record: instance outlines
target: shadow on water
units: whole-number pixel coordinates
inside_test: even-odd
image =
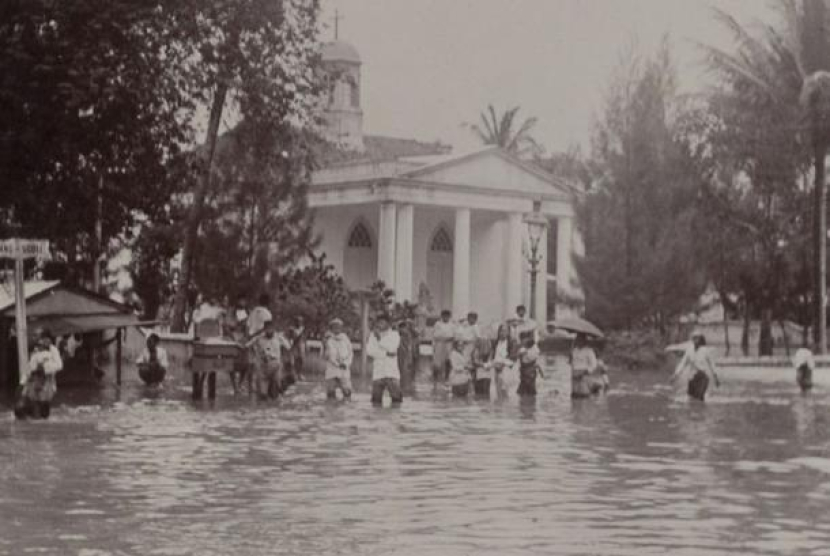
[[[303,383],[278,403],[222,395],[214,402],[191,403],[187,386],[171,384],[159,391],[130,384],[121,390],[62,391],[51,421],[15,423],[7,410],[0,419],[0,554],[19,555],[24,550],[49,554],[358,554],[444,555],[465,554],[830,554],[830,525],[823,516],[830,514],[830,394],[821,389],[802,397],[790,382],[729,381],[703,404],[690,402],[655,373],[617,374],[611,394],[596,399],[570,401],[567,374],[550,371],[536,399],[485,402],[453,400],[446,391],[422,382],[401,408],[372,408],[366,382],[358,382],[352,402],[326,402],[320,383]]]

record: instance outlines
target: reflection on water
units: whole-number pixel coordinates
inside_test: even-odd
[[[222,398],[214,405],[189,403],[186,389],[170,389],[154,399],[145,399],[141,390],[127,391],[123,401],[72,399],[77,393],[65,392],[50,422],[16,423],[6,411],[0,422],[0,554],[156,555],[351,554],[361,555],[550,554],[830,554],[830,395],[824,389],[802,398],[791,383],[730,381],[703,405],[690,403],[651,373],[616,376],[615,391],[605,398],[574,403],[567,397],[567,376],[553,371],[535,403],[458,403],[422,384],[417,399],[407,399],[400,409],[372,409],[365,389],[349,404],[326,404],[320,385],[307,383],[276,405]]]

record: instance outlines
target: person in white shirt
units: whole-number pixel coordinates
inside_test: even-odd
[[[468,367],[472,368],[473,360],[473,353],[476,342],[480,336],[478,325],[478,314],[474,312],[470,312],[465,320],[460,323],[455,332],[455,336],[454,340],[461,343],[462,351],[467,361]]]
[[[325,376],[327,399],[336,399],[339,388],[344,399],[350,399],[352,390],[351,379],[351,366],[353,359],[353,348],[351,339],[343,332],[343,320],[336,318],[330,322],[330,332],[327,336],[325,343],[325,351],[326,367]]]
[[[793,358],[793,364],[796,370],[796,381],[803,393],[809,391],[813,385],[813,371],[815,368],[815,360],[812,351],[805,347],[802,347],[797,350]]]
[[[588,343],[584,334],[577,334],[570,356],[571,371],[572,377],[572,388],[571,395],[572,399],[586,398],[595,393],[592,389],[593,384],[592,379],[598,368],[598,360],[595,351]]]
[[[247,336],[249,340],[264,330],[266,322],[273,321],[273,316],[268,307],[270,306],[270,297],[266,294],[262,294],[259,298],[257,306],[249,313],[247,320]]]
[[[519,371],[520,384],[516,393],[522,397],[535,397],[537,394],[536,381],[537,375],[541,375],[541,369],[539,363],[540,351],[532,336],[526,336],[518,353]]]
[[[676,380],[682,375],[692,373],[692,377],[688,380],[687,391],[689,397],[700,401],[704,401],[710,380],[714,381],[715,386],[719,386],[720,382],[712,354],[706,345],[705,336],[699,332],[694,332],[692,336],[692,344],[683,357],[672,376],[672,380]]]
[[[159,345],[159,337],[156,333],[151,333],[146,340],[146,346],[136,361],[139,375],[143,382],[149,386],[157,385],[163,381],[166,375],[168,368],[168,359],[166,351]]]
[[[534,320],[526,317],[527,311],[525,305],[520,305],[516,307],[516,316],[511,322],[512,331],[511,336],[518,346],[524,345],[524,342],[527,337],[532,337],[534,343],[538,343],[538,325]]]
[[[442,310],[440,320],[436,322],[433,328],[433,377],[435,383],[441,382],[446,383],[449,376],[449,357],[456,332],[456,328],[455,323],[451,322],[452,314],[449,310]]]
[[[288,352],[290,345],[283,335],[277,332],[273,320],[267,320],[264,324],[264,330],[253,342],[253,359],[255,392],[260,399],[268,398],[275,399],[283,392],[283,351]]]
[[[495,383],[497,398],[502,399],[507,397],[507,389],[504,378],[504,370],[513,366],[515,362],[512,357],[514,352],[507,325],[500,325],[497,333],[497,337],[493,344],[492,358],[489,362],[489,366],[492,370],[493,378]]]
[[[390,322],[388,316],[382,315],[376,318],[376,326],[367,343],[366,353],[373,361],[373,368],[372,401],[373,405],[382,405],[384,390],[389,392],[393,404],[400,404],[402,400],[402,392],[400,386],[400,372],[398,364],[398,350],[400,343],[399,333],[390,328]]]
[[[458,339],[454,342],[452,351],[450,355],[450,380],[452,396],[459,399],[466,399],[468,395],[472,368],[470,360],[464,353],[464,343]]]
[[[20,376],[20,397],[14,408],[15,415],[19,420],[27,417],[48,419],[51,409],[51,402],[56,392],[56,379],[55,375],[63,369],[63,363],[58,349],[54,344],[54,340],[50,332],[46,330],[39,330],[36,335],[36,342],[28,364],[28,368],[21,369]]]

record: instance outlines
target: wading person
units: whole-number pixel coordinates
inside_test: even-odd
[[[492,341],[485,338],[478,338],[475,344],[475,348],[473,352],[473,388],[476,399],[489,401],[493,370],[490,364],[491,363],[493,346]]]
[[[462,351],[467,360],[467,365],[471,372],[471,379],[475,381],[475,366],[473,360],[473,354],[475,350],[476,342],[480,336],[478,325],[478,314],[474,312],[470,312],[464,321],[462,321],[456,329],[455,340],[461,342]]]
[[[288,331],[288,340],[291,345],[290,354],[290,379],[292,383],[301,380],[304,369],[306,354],[306,347],[307,333],[303,317],[298,315],[294,320],[294,324]]]
[[[247,321],[249,316],[247,298],[243,295],[239,295],[236,300],[235,307],[226,314],[225,332],[227,336],[240,345],[244,345],[246,341]],[[249,371],[248,367],[249,353],[248,349],[240,349],[232,370],[230,377],[234,394],[238,394],[239,390],[245,379]]]
[[[585,334],[577,334],[570,356],[570,360],[572,379],[572,383],[571,398],[576,399],[587,398],[600,392],[602,387],[599,382],[594,380],[598,369],[598,362],[596,354],[593,348],[588,343]]]
[[[352,390],[351,379],[351,366],[353,358],[353,348],[351,340],[343,330],[343,320],[336,318],[330,322],[330,332],[327,336],[325,343],[325,353],[326,365],[325,378],[327,399],[337,399],[337,389],[341,391],[344,400],[350,399]]]
[[[492,368],[493,378],[495,385],[497,398],[502,399],[507,397],[507,388],[504,376],[504,371],[513,365],[515,361],[511,356],[516,350],[512,349],[511,343],[507,326],[503,324],[498,328],[496,340],[493,343],[492,354],[492,358],[489,365]]]
[[[706,344],[705,336],[698,331],[692,334],[692,345],[686,352],[672,376],[672,380],[677,380],[681,375],[688,374],[692,375],[687,384],[687,392],[689,397],[704,402],[710,381],[713,381],[716,387],[720,385],[713,356]]]
[[[254,358],[254,375],[255,391],[259,399],[269,398],[274,399],[280,394],[283,367],[282,356],[282,350],[288,348],[285,338],[277,333],[273,320],[265,320],[263,333],[256,338],[253,345]]]
[[[159,345],[159,337],[156,333],[151,333],[146,340],[146,346],[136,361],[138,369],[139,376],[146,385],[151,386],[160,384],[165,378],[168,368],[168,359],[166,351]]]
[[[400,343],[400,338],[398,333],[390,328],[390,322],[388,317],[382,315],[377,318],[374,332],[370,335],[366,349],[367,356],[373,359],[371,402],[377,406],[382,405],[384,392],[388,391],[393,404],[400,404],[402,400],[402,392],[400,386],[400,371],[398,365],[398,350]]]
[[[539,360],[540,352],[532,335],[526,336],[518,353],[519,371],[520,382],[518,387],[517,394],[522,397],[533,397],[537,395],[536,382],[537,375],[541,374],[541,369],[539,365]]]
[[[450,381],[452,396],[460,399],[467,398],[469,391],[469,387],[471,380],[471,363],[464,351],[464,343],[458,338],[454,343],[449,359],[450,365]]]
[[[516,306],[516,316],[511,322],[512,327],[511,335],[512,339],[516,342],[516,346],[523,346],[526,338],[532,337],[534,343],[538,342],[538,327],[535,321],[527,317],[527,308],[523,305]]]
[[[807,392],[813,387],[813,371],[815,367],[815,360],[812,351],[805,347],[802,347],[797,350],[793,358],[793,364],[796,370],[796,381],[802,392]]]
[[[51,402],[57,390],[55,375],[64,368],[58,349],[54,344],[51,335],[48,331],[40,330],[36,336],[36,342],[27,367],[20,374],[20,391],[14,412],[17,419],[23,419],[28,417],[46,419],[50,416],[51,409]]]
[[[446,382],[449,375],[449,357],[455,336],[456,328],[455,324],[451,322],[452,313],[448,310],[442,310],[440,320],[435,323],[433,330],[433,377],[436,384],[440,382]]]

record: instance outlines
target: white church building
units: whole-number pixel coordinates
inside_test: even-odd
[[[442,145],[363,134],[360,94],[360,58],[354,47],[340,40],[326,45],[322,58],[333,76],[326,114],[330,138],[356,153],[354,159],[315,171],[309,191],[309,203],[315,213],[315,229],[321,240],[318,250],[326,255],[352,289],[365,289],[379,279],[395,291],[396,299],[424,303],[432,315],[449,308],[456,318],[475,310],[484,322],[494,322],[510,316],[518,304],[529,305],[534,297],[536,319],[543,322],[568,310],[557,303],[559,298],[579,296],[572,256],[582,250],[574,224],[575,189],[534,166],[494,146],[467,153],[452,154]],[[544,220],[548,224],[538,237],[539,260],[535,296],[530,293],[529,236],[527,222]]]

